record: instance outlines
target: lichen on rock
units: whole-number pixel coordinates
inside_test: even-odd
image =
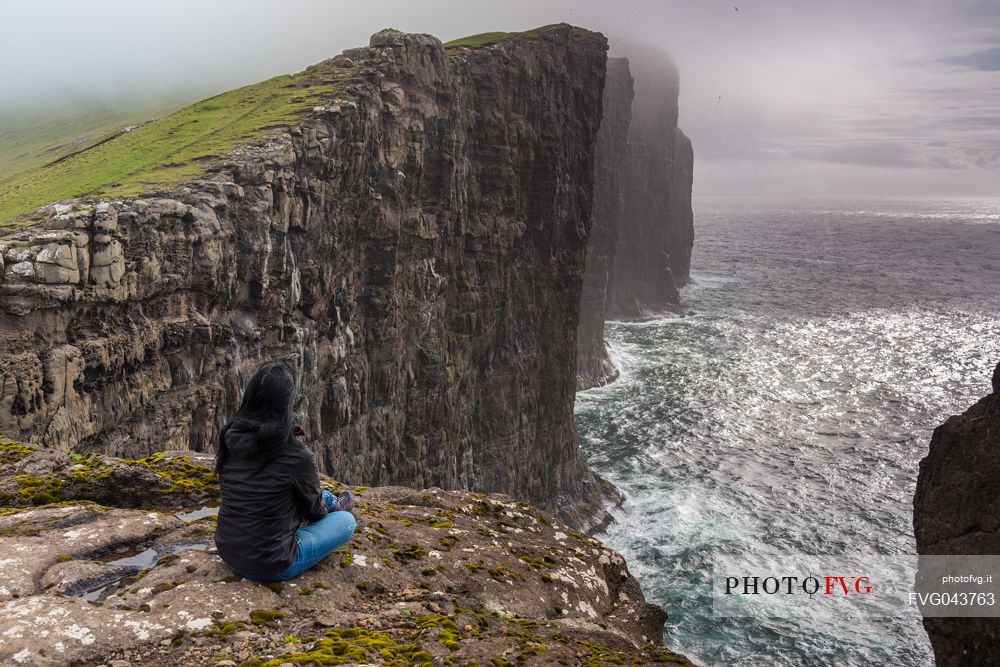
[[[187,452],[157,453],[142,459],[119,459],[94,453],[67,453],[0,439],[0,506],[19,508],[57,503],[66,500],[84,500],[118,507],[179,508],[213,502],[219,494],[218,480],[203,456],[198,464],[190,459],[197,454]]]
[[[62,503],[7,509],[0,517],[0,662],[47,665],[138,660],[159,664],[214,664],[227,658],[244,665],[375,663],[391,665],[452,664],[687,664],[687,660],[660,646],[665,612],[647,602],[621,555],[531,506],[504,495],[398,487],[356,488],[358,529],[350,543],[296,580],[273,585],[251,583],[233,574],[219,559],[212,544],[214,516],[186,523],[172,513],[179,497],[150,492],[140,497],[153,505],[137,505],[139,496],[94,491],[111,477],[91,476],[88,487],[73,481],[73,463],[54,461],[51,452],[4,441],[0,479],[11,480],[26,469],[43,471],[62,481]],[[168,470],[167,480],[189,475],[199,489],[210,470],[207,456],[155,455],[142,465],[103,456],[88,466],[118,470],[125,488],[147,484],[146,470]],[[81,500],[76,495],[105,497],[107,506]],[[345,487],[325,477],[321,483],[335,493]],[[135,563],[152,554],[142,568]],[[117,497],[128,509],[114,506]]]

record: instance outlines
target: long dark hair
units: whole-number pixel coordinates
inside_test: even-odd
[[[220,472],[230,452],[225,437],[234,423],[245,429],[258,431],[257,445],[259,458],[266,461],[285,448],[293,439],[292,407],[295,395],[295,383],[291,370],[283,362],[267,362],[258,367],[245,389],[239,409],[233,417],[221,430],[217,447],[216,472]]]

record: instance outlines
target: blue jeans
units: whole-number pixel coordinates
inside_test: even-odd
[[[236,572],[245,578],[255,581],[287,581],[302,574],[317,564],[333,551],[350,540],[356,527],[356,520],[350,512],[342,511],[331,512],[322,519],[297,529],[295,536],[297,546],[293,563],[284,571],[272,577],[252,577]],[[329,511],[336,500],[330,492],[322,490],[324,503]]]

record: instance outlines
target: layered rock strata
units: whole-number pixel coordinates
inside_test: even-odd
[[[382,31],[365,47],[316,66],[340,81],[339,90],[292,128],[237,151],[203,177],[160,195],[112,202],[70,201],[36,211],[32,227],[0,238],[0,431],[63,451],[73,447],[136,458],[163,449],[211,450],[220,427],[233,412],[249,373],[263,359],[284,359],[301,383],[298,413],[322,469],[347,482],[502,491],[545,507],[585,529],[604,519],[600,506],[615,491],[587,470],[580,455],[573,415],[580,294],[591,212],[594,145],[601,119],[606,43],[599,34],[558,26],[483,48],[446,48],[434,37]]]
[[[914,502],[914,530],[919,554],[969,555],[984,554],[1000,554],[1000,383],[1000,364],[993,373],[992,392],[961,415],[951,417],[934,431],[927,456],[921,461]],[[933,647],[938,667],[996,665],[1000,660],[1000,618],[925,618],[923,622]]]
[[[358,527],[351,541],[300,578],[281,584],[255,584],[233,574],[217,557],[212,539],[216,519],[209,510],[182,512],[218,502],[218,488],[206,457],[190,452],[168,452],[129,462],[98,454],[81,455],[45,450],[0,439],[0,506],[0,611],[0,663],[7,665],[134,664],[189,665],[374,664],[413,665],[688,664],[686,659],[660,646],[665,612],[646,601],[620,554],[508,496],[399,488],[355,488]],[[324,477],[322,484],[334,492],[344,488]]]

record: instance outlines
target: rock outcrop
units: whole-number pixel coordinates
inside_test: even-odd
[[[636,318],[652,313],[685,309],[677,290],[688,282],[693,238],[693,218],[691,210],[691,190],[693,158],[690,142],[677,128],[679,81],[678,71],[668,54],[654,47],[627,43],[621,50],[628,58],[635,89],[623,177],[625,206],[609,292],[607,314],[609,318]]]
[[[605,349],[603,331],[605,319],[634,319],[665,312],[684,312],[686,308],[677,289],[688,281],[694,232],[691,203],[693,179],[693,154],[691,142],[677,127],[679,81],[677,69],[667,54],[652,47],[629,44],[623,50],[630,58],[609,58],[604,96],[604,113],[595,152],[595,182],[592,231],[588,243],[578,336],[578,360],[577,383],[580,390],[614,381],[618,374]]]
[[[338,88],[294,127],[234,152],[205,175],[166,193],[110,202],[78,200],[45,207],[32,215],[32,227],[0,237],[0,432],[61,451],[78,446],[90,451],[138,458],[163,449],[208,450],[240,397],[242,384],[261,359],[285,359],[302,384],[298,412],[322,469],[349,483],[503,491],[556,512],[582,529],[605,518],[600,508],[615,490],[587,470],[580,455],[573,414],[580,295],[592,200],[593,150],[600,121],[607,44],[600,34],[557,26],[481,48],[446,48],[434,37],[382,31],[370,43],[314,68]]]
[[[1000,437],[1000,365],[993,374],[993,392],[961,415],[951,417],[934,431],[928,454],[921,462],[914,502],[914,530],[919,554],[948,554],[955,555],[1000,554]],[[933,647],[938,667],[996,665],[1000,660],[1000,618],[924,618],[924,625]]]
[[[0,505],[0,553],[0,663],[14,665],[131,664],[196,665],[366,664],[423,665],[454,664],[687,664],[687,660],[660,646],[665,613],[646,601],[620,554],[508,496],[393,487],[356,489],[358,528],[352,541],[298,579],[282,584],[255,584],[234,575],[217,557],[212,540],[215,518],[208,509],[195,513],[183,511],[217,503],[217,486],[205,456],[190,452],[168,452],[129,462],[96,454],[71,454],[0,440]],[[326,478],[323,485],[337,492],[339,485]]]

